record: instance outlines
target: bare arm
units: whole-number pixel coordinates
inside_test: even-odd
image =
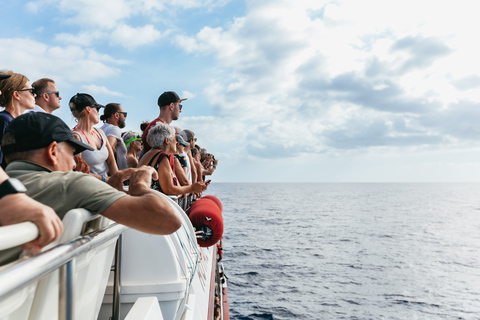
[[[0,223],[5,226],[28,221],[35,223],[39,229],[39,237],[32,241],[21,246],[21,248],[35,253],[39,252],[41,248],[58,238],[63,231],[63,226],[61,221],[54,211],[53,209],[36,201],[24,194],[16,194],[8,195],[0,199]],[[0,168],[0,183],[9,178],[8,175]]]
[[[113,136],[108,136],[107,139],[110,144],[111,147],[114,153],[116,153],[115,147],[116,149],[117,139]]]
[[[159,183],[162,190],[165,194],[170,195],[177,195],[189,193],[197,193],[201,192],[207,188],[204,183],[196,182],[190,185],[184,186],[177,186],[173,185],[172,176],[171,178],[172,171],[170,167],[169,159],[166,157],[162,159],[158,166],[158,171]]]
[[[181,186],[190,185],[190,182],[187,177],[186,172],[182,169],[184,169],[181,164],[179,160],[176,158],[174,158],[175,166],[175,175],[177,176],[178,182],[179,182]]]
[[[189,161],[191,166],[191,170],[192,182],[198,181],[197,180],[197,176],[198,174],[195,168],[195,166],[192,155],[190,150],[189,149],[186,153],[187,155],[187,161]]]
[[[121,198],[116,201],[105,210],[101,214],[108,218],[125,225],[146,233],[164,235],[173,233],[181,227],[181,221],[172,207],[159,193],[150,188],[152,176],[157,179],[157,174],[152,167],[143,166],[137,169],[133,168],[122,170],[110,179],[108,184],[130,178],[129,191],[129,195]]]
[[[138,159],[135,157],[131,155],[127,154],[127,163],[130,169],[131,168],[137,168],[138,164]]]
[[[203,181],[202,166],[200,162],[196,161],[194,161],[195,168],[197,173],[197,181]]]

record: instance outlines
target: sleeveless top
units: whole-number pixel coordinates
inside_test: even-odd
[[[174,171],[174,161],[173,154],[169,155],[163,152],[157,152],[151,159],[147,165],[152,167],[153,160],[158,156],[157,160],[153,166],[154,169],[158,171],[158,165],[166,156],[168,160],[169,158],[170,166],[173,173]],[[158,191],[164,193],[161,188],[159,181],[152,180],[151,187],[151,189],[157,190]],[[172,177],[174,187],[178,185],[177,179],[176,177]],[[159,179],[161,178],[160,176]]]
[[[86,150],[81,153],[82,159],[88,164],[90,168],[90,172],[107,178],[107,174],[108,168],[106,162],[108,155],[108,150],[105,142],[107,139],[103,132],[101,133],[95,128],[94,128],[99,134],[101,138],[101,148],[97,150],[90,151]],[[89,144],[83,135],[77,132],[80,137],[81,141],[86,144]]]

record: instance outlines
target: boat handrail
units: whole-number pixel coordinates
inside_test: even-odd
[[[36,239],[39,235],[39,230],[37,226],[32,222],[24,222],[16,224],[7,226],[2,226],[0,234],[0,250],[3,250],[21,245]]]
[[[74,258],[79,255],[95,248],[113,239],[123,233],[128,227],[115,223],[105,228],[77,238],[67,243],[59,245],[47,251],[27,259],[21,259],[10,264],[5,269],[0,271],[0,299],[5,297],[30,284],[57,269],[69,263]],[[67,286],[70,284],[62,284]]]

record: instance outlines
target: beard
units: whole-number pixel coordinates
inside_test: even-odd
[[[125,121],[124,119],[120,119],[118,122],[118,127],[120,128],[124,128],[125,126]]]

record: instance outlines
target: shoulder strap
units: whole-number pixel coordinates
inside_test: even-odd
[[[160,154],[162,153],[160,152],[159,152],[155,154],[150,160],[147,165],[150,166],[152,166],[152,164],[155,158]],[[160,162],[158,161],[158,159],[156,163]]]

